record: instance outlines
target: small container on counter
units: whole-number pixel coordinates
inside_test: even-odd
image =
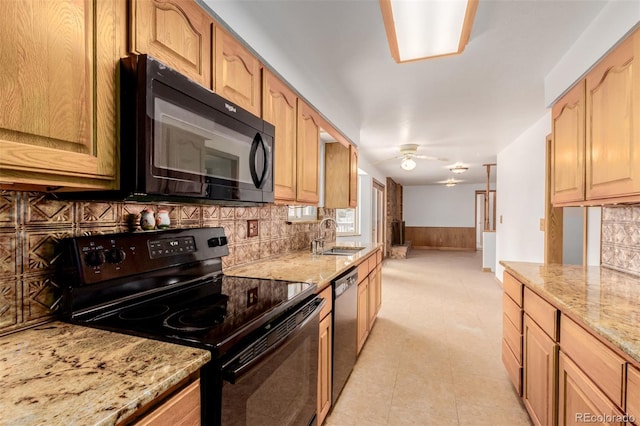
[[[140,214],[140,225],[143,230],[151,230],[155,229],[156,225],[156,221],[153,210],[147,209],[143,209]]]
[[[156,225],[158,229],[168,229],[170,226],[170,219],[169,214],[167,210],[160,210],[157,212],[156,219]]]

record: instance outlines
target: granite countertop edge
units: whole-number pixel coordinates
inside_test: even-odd
[[[529,288],[555,306],[562,312],[591,330],[627,356],[628,360],[640,367],[640,329],[636,326],[640,320],[640,278],[629,274],[604,267],[554,264],[546,265],[540,263],[499,261],[505,269]]]

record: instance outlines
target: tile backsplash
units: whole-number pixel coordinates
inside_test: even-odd
[[[54,316],[60,295],[60,283],[55,282],[53,274],[60,256],[57,243],[65,237],[119,232],[140,231],[139,227],[133,229],[128,223],[129,217],[139,217],[139,212],[146,208],[156,211],[163,209],[169,212],[172,228],[219,226],[224,228],[229,240],[229,256],[223,257],[223,267],[239,265],[286,252],[308,249],[318,229],[318,224],[292,224],[287,221],[288,206],[271,205],[244,207],[233,207],[185,204],[64,201],[52,199],[43,193],[35,192],[0,191],[0,335],[26,328],[51,320]],[[247,220],[258,220],[258,237],[247,237]],[[328,216],[335,217],[335,209],[320,209],[318,213],[320,219]],[[335,241],[335,227],[324,230],[327,241]]]
[[[602,208],[601,259],[602,266],[639,276],[640,276],[640,206],[613,206]]]

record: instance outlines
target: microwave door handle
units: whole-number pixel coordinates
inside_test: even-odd
[[[266,149],[260,133],[256,133],[256,135],[253,140],[250,152],[250,156],[249,163],[251,176],[254,184],[256,188],[261,188],[264,183],[265,176],[267,172],[268,163]],[[259,178],[256,169],[256,161],[257,151],[259,147],[262,149],[264,161],[262,172],[261,176]]]
[[[312,313],[286,335],[282,337],[280,341],[275,344],[253,359],[243,363],[239,361],[240,356],[237,356],[226,363],[222,367],[222,375],[223,379],[232,384],[239,382],[246,374],[258,367],[268,362],[275,354],[279,349],[284,347],[292,340],[300,334],[303,330],[314,318],[320,314],[320,310],[326,305],[326,300],[319,298],[313,302],[316,305]]]

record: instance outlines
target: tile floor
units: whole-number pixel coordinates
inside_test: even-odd
[[[481,253],[412,250],[407,259],[385,260],[383,264],[383,303],[377,319],[348,382],[325,424],[330,426],[367,425],[531,425],[530,420],[507,376],[501,361],[502,311],[502,289],[492,273],[481,273]]]

